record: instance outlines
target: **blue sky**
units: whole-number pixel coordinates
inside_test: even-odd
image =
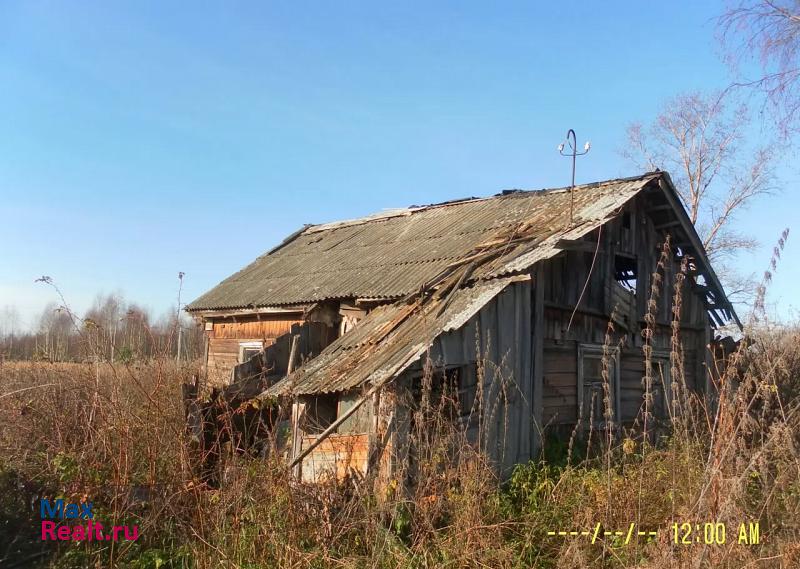
[[[570,126],[594,146],[578,166],[578,182],[637,174],[619,155],[627,123],[652,119],[664,99],[684,90],[723,88],[729,78],[714,37],[714,19],[723,7],[714,3],[588,2],[584,3],[356,2],[121,3],[8,1],[0,5],[0,306],[16,305],[28,321],[55,297],[52,290],[32,281],[43,273],[53,277],[75,309],[84,310],[98,292],[118,291],[160,313],[175,302],[178,270],[186,273],[184,299],[191,300],[305,224],[352,217],[387,208],[492,194],[506,188],[536,189],[568,184],[570,164],[555,151]],[[799,202],[796,169],[786,168],[785,194],[754,206],[740,222],[764,243],[761,252],[741,258],[742,269],[762,272],[779,231],[791,224]],[[800,275],[793,236],[769,294],[784,316],[796,308],[792,287]]]

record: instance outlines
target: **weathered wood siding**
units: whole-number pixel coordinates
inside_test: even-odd
[[[543,411],[542,424],[546,427],[556,424],[573,424],[577,419],[577,349],[576,344],[564,346],[545,339],[544,357],[543,392]]]
[[[293,323],[288,332],[273,339],[264,340],[265,345],[263,350],[246,361],[233,367],[233,382],[249,381],[259,376],[257,382],[262,389],[285,376],[288,372],[290,358],[294,339],[297,339],[294,367],[299,367],[307,360],[317,356],[336,336],[335,328],[322,322],[314,322],[306,321],[301,324]]]
[[[376,435],[385,440],[380,455],[375,456],[376,466],[386,473],[391,446],[377,431],[386,430],[386,423],[376,420],[380,411],[374,407],[381,403],[377,398],[360,406],[357,411],[339,426],[336,433],[329,436],[304,458],[299,468],[301,479],[307,482],[317,482],[327,478],[340,480],[349,475],[363,476],[367,472],[370,453],[377,443]],[[340,416],[360,400],[362,395],[359,390],[338,394],[337,416]],[[318,435],[306,433],[304,428],[307,420],[300,418],[299,447],[294,455],[316,442]],[[308,414],[313,407],[314,395],[303,397],[304,406],[302,414]],[[384,405],[384,411],[389,412],[388,408]],[[386,393],[387,399],[391,395]]]
[[[472,441],[494,461],[501,476],[508,476],[515,465],[536,457],[548,430],[568,434],[579,421],[579,401],[586,396],[578,378],[588,373],[579,359],[582,353],[592,367],[607,337],[615,355],[614,423],[633,424],[642,414],[645,369],[643,353],[645,318],[651,295],[651,275],[658,270],[662,277],[654,309],[655,321],[651,343],[655,356],[669,378],[670,352],[673,347],[672,310],[676,276],[681,266],[674,246],[663,267],[658,265],[665,236],[653,223],[645,196],[639,196],[611,221],[579,242],[564,243],[564,252],[533,267],[530,280],[512,284],[479,310],[462,328],[438,336],[427,354],[441,377],[476,378],[481,404],[476,413],[460,414],[458,419]],[[303,464],[303,480],[318,479],[325,470],[340,476],[349,469],[367,468],[369,450],[381,449],[381,467],[392,476],[406,466],[414,452],[410,436],[424,362],[417,362],[381,391],[378,416],[373,412],[369,436],[339,433],[313,452],[310,468]],[[702,289],[687,279],[683,285],[678,341],[683,358],[682,365],[687,386],[701,392],[706,386],[706,348],[711,330]],[[625,285],[616,279],[621,268],[635,272]],[[457,369],[458,376],[447,375]]]
[[[247,317],[239,317],[235,320],[212,320],[213,329],[205,332],[208,344],[206,366],[207,380],[208,386],[221,386],[229,383],[233,367],[239,363],[240,343],[251,342],[263,341],[265,346],[271,345],[276,338],[291,331],[291,325],[302,323],[299,316],[295,314],[286,315],[266,315]]]
[[[333,434],[320,443],[302,462],[301,475],[302,480],[308,482],[318,482],[328,478],[341,480],[348,474],[358,474],[362,475],[366,473],[369,448],[369,436],[366,432],[362,434]],[[316,436],[303,436],[302,441],[302,447],[304,448],[316,441]]]
[[[487,455],[493,459],[502,475],[509,474],[514,465],[528,460],[535,455],[538,443],[533,407],[534,399],[533,325],[532,318],[535,287],[531,281],[512,284],[487,304],[461,328],[444,334],[436,339],[429,355],[436,369],[469,368],[474,377],[484,379],[477,385],[482,403],[471,415],[460,419],[470,441],[476,443],[480,440]],[[416,378],[423,374],[421,363],[405,371],[394,384],[400,402],[395,410],[393,435],[389,440],[396,450],[392,458],[394,465],[403,464],[411,450],[408,445],[411,422],[411,409],[415,403],[409,392]]]
[[[595,252],[567,251],[543,264],[545,289],[543,423],[550,428],[576,424],[578,404],[578,345],[583,344],[603,345],[610,321],[614,315],[610,346],[619,348],[619,409],[615,411],[615,419],[630,424],[641,414],[644,390],[643,381],[644,371],[643,338],[644,318],[651,292],[652,274],[657,271],[664,235],[656,230],[652,221],[644,211],[643,197],[628,206],[627,211],[604,226],[601,233],[595,232],[585,238],[598,251],[589,285],[580,297]],[[706,341],[710,327],[701,292],[686,280],[682,292],[680,342],[682,347],[684,375],[687,385],[696,390],[704,390]],[[655,311],[656,323],[651,345],[662,359],[672,348],[671,318],[676,274],[681,270],[673,250],[661,272],[662,278]],[[616,256],[635,261],[637,269],[636,292],[626,291],[616,282],[614,269]]]

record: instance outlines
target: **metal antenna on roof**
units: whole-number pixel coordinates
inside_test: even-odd
[[[590,142],[586,141],[583,152],[577,152],[577,147],[575,131],[573,129],[569,129],[567,133],[565,141],[558,146],[558,149],[561,155],[572,158],[572,174],[570,192],[570,226],[573,222],[574,206],[574,195],[576,162],[576,157],[584,155],[588,153],[590,149]],[[569,146],[570,152],[564,153],[565,145]]]

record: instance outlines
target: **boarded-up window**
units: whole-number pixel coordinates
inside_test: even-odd
[[[369,432],[371,416],[370,409],[372,404],[369,400],[360,406],[353,414],[342,422],[336,432],[343,434],[361,434]],[[356,403],[362,398],[361,392],[353,391],[340,394],[338,405],[338,416],[341,417]]]
[[[619,400],[619,354],[617,349],[609,349],[605,355],[603,345],[589,344],[581,344],[578,348],[578,406],[581,411],[581,420],[587,422],[591,420],[595,428],[607,428],[607,417],[611,417],[613,421],[617,420],[618,411],[620,407]],[[608,394],[605,385],[606,381],[608,385]]]

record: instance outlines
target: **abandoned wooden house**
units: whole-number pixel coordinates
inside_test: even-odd
[[[602,429],[633,422],[642,415],[645,371],[644,346],[652,353],[652,415],[665,417],[671,395],[672,366],[679,366],[689,388],[701,393],[710,391],[708,349],[717,328],[738,320],[667,173],[655,173],[553,190],[504,192],[490,198],[474,198],[386,212],[359,219],[305,227],[186,307],[203,322],[207,337],[205,377],[209,386],[254,381],[261,396],[291,402],[291,457],[304,481],[372,469],[392,469],[404,448],[419,378],[428,368],[457,386],[458,420],[474,439],[480,418],[473,412],[476,393],[486,402],[503,397],[501,408],[489,421],[486,451],[502,475],[538,454],[548,433],[568,432],[578,423]],[[677,356],[672,356],[675,283],[681,284]],[[610,395],[603,397],[604,371]]]

